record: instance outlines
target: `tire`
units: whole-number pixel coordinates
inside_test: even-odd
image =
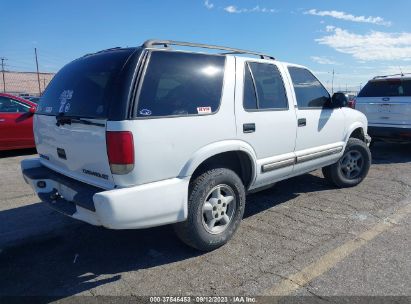
[[[328,180],[329,181],[331,181],[331,172],[330,167],[332,166],[325,166],[327,167],[323,167],[322,170],[322,171],[324,178]]]
[[[355,186],[362,182],[367,175],[371,164],[371,153],[366,143],[356,138],[349,138],[343,156],[334,164],[323,168],[322,170],[324,177],[336,186],[342,188]]]
[[[223,168],[218,168],[207,171],[196,178],[190,184],[188,202],[188,216],[186,221],[174,224],[174,228],[177,235],[183,242],[192,247],[201,251],[211,251],[223,245],[229,241],[239,226],[244,213],[245,203],[245,190],[242,181],[234,171]]]

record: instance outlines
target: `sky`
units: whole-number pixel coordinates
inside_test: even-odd
[[[404,72],[411,72],[411,0],[388,1],[384,0],[347,0],[343,1],[333,0],[185,0],[115,0],[40,0],[14,0],[1,2],[2,17],[0,21],[0,57],[5,57],[6,70],[35,71],[34,48],[37,48],[40,72],[56,72],[68,62],[85,54],[117,46],[138,46],[148,39],[168,39],[221,45],[269,53],[279,60],[308,66],[330,90],[334,71],[334,90],[357,90],[374,76]]]

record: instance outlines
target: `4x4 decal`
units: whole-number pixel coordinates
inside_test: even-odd
[[[72,99],[73,93],[74,93],[73,90],[64,90],[61,94],[59,98],[60,100],[60,104],[59,113],[68,112],[70,108],[70,103],[68,103],[68,100]]]

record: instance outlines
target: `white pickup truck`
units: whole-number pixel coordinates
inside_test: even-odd
[[[23,176],[43,201],[62,213],[88,223],[114,229],[131,229],[173,224],[178,235],[185,243],[200,250],[212,250],[226,243],[238,228],[243,215],[247,193],[263,189],[281,180],[322,168],[325,177],[338,187],[355,186],[366,177],[371,163],[366,117],[360,112],[342,106],[347,102],[343,93],[331,95],[306,67],[278,61],[269,55],[225,47],[170,41],[148,40],[139,48],[116,48],[86,55],[68,64],[58,72],[42,97],[34,117],[34,133],[39,158],[24,160],[21,164]],[[194,52],[195,48],[213,49],[214,53]]]

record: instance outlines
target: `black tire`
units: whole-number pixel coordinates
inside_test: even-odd
[[[329,181],[336,186],[341,188],[348,187],[352,187],[357,185],[362,182],[367,175],[371,164],[371,155],[370,151],[368,147],[364,142],[359,139],[355,138],[350,138],[347,143],[343,156],[336,163],[326,167],[322,169],[324,176]],[[350,159],[352,154],[356,155],[361,158],[357,160],[350,160],[354,163],[350,164],[348,161],[348,165],[344,165],[347,159]],[[346,173],[352,169],[352,168],[357,168],[349,173]],[[351,173],[352,177],[348,177]],[[347,169],[348,166],[351,169]]]
[[[245,203],[245,191],[244,186],[241,180],[235,172],[231,170],[223,168],[208,170],[196,178],[191,183],[189,188],[188,207],[188,216],[186,221],[174,224],[174,228],[177,235],[183,242],[190,246],[202,251],[211,251],[223,245],[229,241],[239,226],[244,213]],[[229,203],[232,209],[232,215],[229,222],[220,228],[224,230],[219,233],[212,233],[207,230],[205,221],[207,220],[204,214],[203,206],[207,200],[211,201],[210,192],[221,186],[223,190],[217,190],[224,192],[224,189],[230,190],[230,194],[235,198]],[[218,199],[218,205],[222,202]],[[228,208],[226,214],[228,215]]]
[[[330,167],[332,166],[325,166],[327,167],[323,167],[322,170],[322,171],[324,178],[328,180],[329,181],[331,181],[331,172]]]

